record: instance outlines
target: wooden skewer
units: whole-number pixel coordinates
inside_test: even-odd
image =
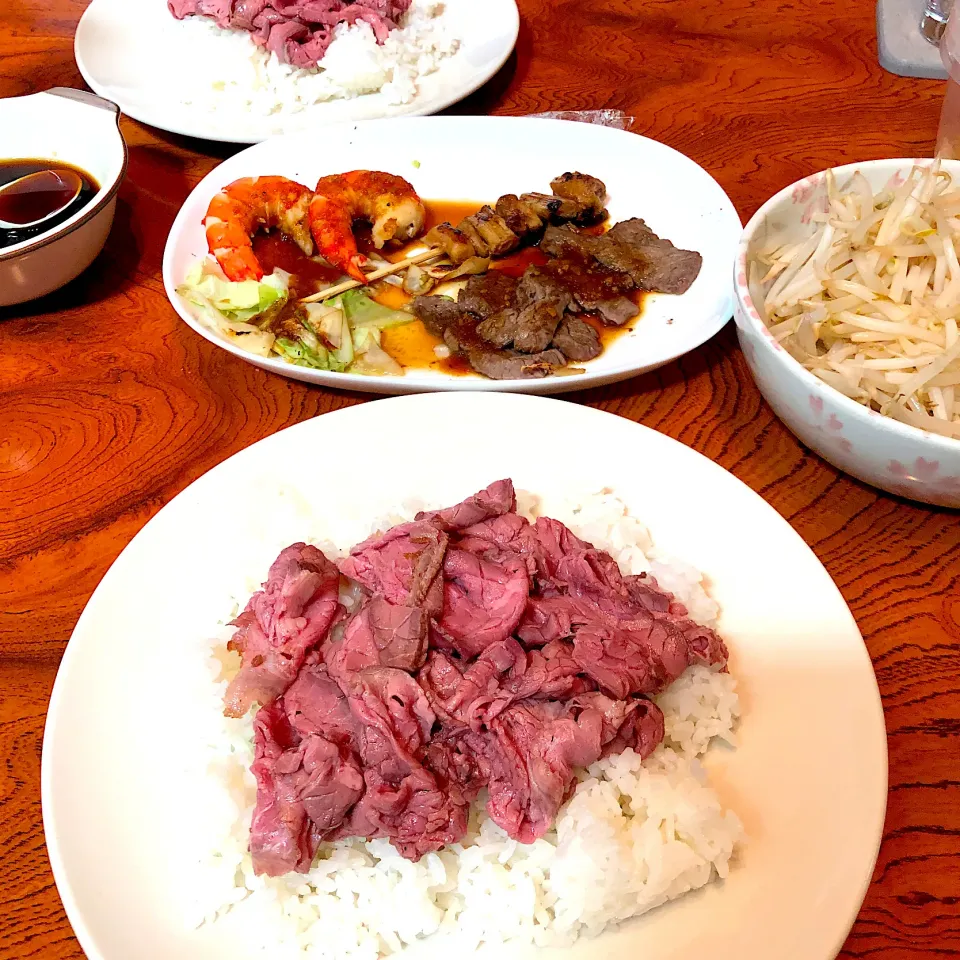
[[[403,260],[378,269],[367,274],[363,283],[352,279],[338,284],[301,299],[300,303],[310,303],[325,300],[351,289],[363,286],[387,276],[401,271],[413,265],[419,264],[443,255],[443,251],[438,248],[430,248]]]

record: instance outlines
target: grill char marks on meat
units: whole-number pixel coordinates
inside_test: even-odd
[[[455,226],[446,221],[434,227],[423,238],[428,245],[438,247],[457,265],[474,256],[483,257],[502,256],[540,235],[547,224],[554,223],[590,224],[605,218],[606,187],[596,178],[577,173],[565,173],[552,182],[553,195],[530,193],[519,196],[508,194],[500,197],[494,208],[485,205],[475,214],[467,217]]]
[[[523,194],[520,199],[534,210],[546,221],[568,222],[586,225],[602,219],[605,215],[606,189],[604,184],[595,178],[576,173],[567,173],[555,179],[551,184],[553,195],[534,193]]]
[[[257,801],[250,842],[256,872],[271,875],[308,870],[320,843],[352,836],[388,838],[403,856],[414,859],[464,838],[471,801],[486,787],[489,814],[512,838],[529,843],[547,832],[576,783],[575,770],[630,747],[645,758],[663,738],[663,715],[648,697],[658,693],[692,663],[725,663],[727,652],[716,633],[691,621],[685,608],[648,576],[623,576],[612,557],[582,540],[557,521],[541,517],[533,523],[518,515],[513,482],[501,479],[451,508],[429,511],[357,545],[338,565],[366,591],[345,621],[337,624],[322,646],[310,645],[286,691],[260,709],[255,719]],[[314,567],[328,569],[301,543],[278,556],[265,587],[247,607],[285,615],[276,598]]]
[[[521,240],[525,240],[542,232],[544,226],[544,222],[534,209],[521,201],[516,195],[508,194],[499,198],[496,205],[496,212],[504,221],[509,229]]]
[[[445,222],[434,227],[425,235],[424,240],[427,245],[440,248],[454,264],[458,265],[475,255],[475,251],[468,237],[461,231]]]
[[[607,193],[605,183],[594,177],[575,172],[568,172],[551,181],[551,188],[554,194],[573,206],[571,207],[578,212],[568,219],[586,222],[593,222],[604,218]],[[562,205],[559,214],[563,216],[565,211]]]
[[[339,600],[339,572],[319,549],[298,542],[285,549],[272,565],[262,589],[252,596],[245,609],[232,623],[238,628],[228,646],[242,656],[242,666],[226,692],[224,714],[233,717],[243,716],[254,702],[266,705],[282,694],[296,678],[307,654],[324,640],[334,620],[341,611]]]

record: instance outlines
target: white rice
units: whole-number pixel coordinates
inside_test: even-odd
[[[567,945],[727,875],[743,832],[736,814],[724,810],[698,759],[719,739],[732,746],[739,708],[733,676],[705,667],[691,668],[657,700],[666,718],[666,739],[645,763],[632,750],[599,762],[581,773],[578,788],[560,812],[555,828],[531,846],[514,842],[480,810],[475,811],[467,839],[413,864],[400,856],[386,840],[340,842],[325,846],[310,873],[272,879],[255,876],[247,849],[256,788],[248,767],[253,760],[251,719],[228,720],[220,713],[225,682],[221,658],[211,657],[211,731],[219,731],[211,747],[212,768],[223,787],[222,803],[211,823],[221,831],[213,839],[205,902],[199,906],[198,921],[212,922],[232,909],[242,913],[273,958],[378,958],[431,935],[449,938],[451,948],[465,953],[481,943],[528,942],[544,946]],[[701,623],[715,626],[718,609],[701,586],[699,574],[687,565],[658,556],[646,529],[613,494],[605,491],[574,504],[553,506],[542,511],[567,523],[577,534],[612,553],[626,574],[652,570]],[[383,519],[372,529],[384,529],[430,504],[404,504],[404,512]],[[334,552],[319,522],[302,531],[304,537]],[[535,497],[519,494],[520,508],[529,516],[537,509]],[[218,653],[231,631],[225,630],[217,640]],[[256,571],[248,587],[255,588],[264,571]]]
[[[418,80],[436,71],[442,61],[456,53],[461,42],[447,29],[443,3],[436,0],[414,0],[397,30],[393,30],[382,45],[377,43],[370,24],[360,21],[353,25],[338,24],[334,38],[318,68],[306,69],[282,63],[276,55],[255,44],[245,31],[219,28],[211,18],[189,17],[177,24],[193,67],[191,79],[200,78],[183,96],[183,102],[208,109],[268,115],[297,113],[317,103],[381,92],[389,106],[410,103],[418,93]]]

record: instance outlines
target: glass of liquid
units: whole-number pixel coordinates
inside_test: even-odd
[[[922,35],[930,42],[936,44],[941,40],[954,0],[926,0],[923,14],[921,19],[920,28]]]
[[[939,42],[939,48],[941,59],[949,75],[941,115],[936,147],[936,156],[945,159],[960,159],[960,12],[953,10],[947,21]]]

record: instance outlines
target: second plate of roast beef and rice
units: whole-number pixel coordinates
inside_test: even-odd
[[[126,114],[164,130],[204,139],[248,143],[333,122],[434,113],[468,95],[492,77],[507,59],[516,41],[520,20],[513,0],[336,0],[92,0],[78,24],[74,52],[81,74],[94,91],[118,104]]]
[[[52,699],[44,747],[44,818],[57,885],[83,947],[93,960],[275,956],[294,959],[485,954],[530,957],[530,948],[563,948],[565,957],[593,956],[599,933],[610,956],[832,959],[858,910],[876,853],[885,798],[885,736],[875,679],[856,627],[826,573],[785,522],[730,475],[669,438],[589,408],[515,395],[414,396],[337,412],[277,434],[217,467],[164,509],[125,551],[93,597],[71,640]],[[475,441],[482,421],[496,425],[494,445]],[[333,468],[336,450],[350,465]]]

